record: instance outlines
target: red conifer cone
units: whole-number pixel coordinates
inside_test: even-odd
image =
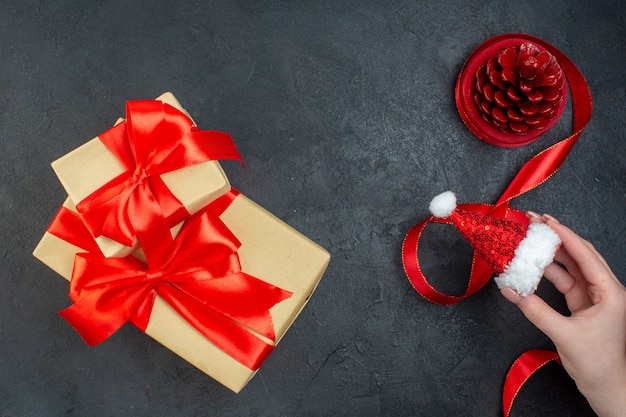
[[[559,115],[558,109],[564,98],[566,85],[564,74],[555,57],[547,51],[542,51],[530,41],[517,46],[511,46],[504,49],[476,70],[474,100],[483,118],[504,132],[523,135],[533,130],[541,130]]]

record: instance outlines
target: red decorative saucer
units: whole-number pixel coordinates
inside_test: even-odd
[[[462,119],[470,131],[483,140],[491,144],[504,147],[518,147],[531,143],[548,130],[557,122],[565,107],[568,87],[565,75],[556,58],[545,48],[540,45],[546,42],[530,35],[520,34],[503,34],[491,38],[482,43],[470,54],[457,78],[455,90],[456,105]]]

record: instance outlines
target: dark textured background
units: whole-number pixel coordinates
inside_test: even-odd
[[[541,187],[514,201],[513,206],[553,214],[596,245],[622,280],[626,280],[625,233],[626,144],[625,121],[626,4],[621,0],[413,1],[64,1],[0,0],[0,255],[3,261],[0,288],[0,416],[499,416],[501,389],[506,371],[516,357],[529,348],[551,348],[551,342],[500,296],[493,282],[470,299],[450,307],[434,306],[417,295],[404,276],[399,254],[403,237],[411,226],[425,217],[430,197],[446,189],[457,190],[461,201],[494,202],[523,163],[536,153],[571,133],[571,108],[543,139],[520,149],[504,149],[487,145],[467,131],[456,112],[453,96],[454,80],[466,56],[484,39],[505,32],[526,32],[554,44],[574,61],[588,80],[594,99],[594,118],[559,172]],[[257,375],[239,396],[232,393],[129,325],[102,344],[90,349],[55,312],[69,305],[66,282],[30,255],[65,195],[48,164],[107,128],[123,111],[127,99],[152,98],[169,89],[174,93],[202,128],[231,132],[248,166],[244,171],[232,162],[223,164],[234,186],[333,253],[331,263],[315,295]],[[514,416],[593,416],[562,368],[550,365],[529,382],[515,406]],[[431,227],[422,258],[428,275],[443,290],[459,294],[466,282],[470,252],[450,229]],[[539,293],[562,311],[563,300],[549,284],[542,284]]]

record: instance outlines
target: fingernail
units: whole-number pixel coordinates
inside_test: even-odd
[[[543,217],[547,219],[551,220],[557,223],[560,223],[556,218],[548,214],[546,214],[544,213]]]
[[[541,217],[538,213],[531,211],[527,211],[526,214],[530,217],[537,218],[541,218]]]
[[[505,287],[501,289],[501,294],[510,302],[514,304],[518,304],[524,299],[517,292],[512,289],[508,287]]]

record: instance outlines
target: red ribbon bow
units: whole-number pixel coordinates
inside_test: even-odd
[[[564,72],[569,83],[572,96],[573,124],[573,134],[536,155],[523,166],[495,204],[459,204],[460,209],[486,214],[499,218],[506,218],[528,223],[528,218],[524,213],[509,207],[511,200],[539,186],[557,172],[590,120],[592,112],[591,93],[583,75],[569,58],[554,46],[538,38],[529,35],[515,34],[516,37],[525,39],[540,45],[556,57]],[[474,252],[469,282],[465,292],[462,296],[451,296],[436,290],[428,281],[421,270],[418,258],[418,244],[424,229],[429,223],[452,223],[447,219],[441,219],[431,216],[413,227],[406,235],[402,249],[402,259],[406,275],[417,292],[431,302],[442,305],[450,305],[465,299],[474,294],[490,281],[493,272],[484,259]],[[518,391],[526,380],[518,378],[507,378],[507,388],[502,401],[507,417],[515,395],[507,397],[507,393]],[[537,357],[535,352],[520,358],[516,363],[518,367],[527,367],[537,369]],[[511,35],[501,35],[489,39],[495,43]],[[460,109],[461,118],[468,124],[468,116]],[[457,96],[461,78],[462,70],[457,79]]]
[[[106,258],[98,252],[76,254],[69,294],[75,304],[59,313],[79,332],[89,346],[102,342],[129,320],[145,332],[156,296],[160,296],[186,320],[218,347],[249,368],[256,370],[274,347],[246,329],[250,329],[275,342],[275,334],[269,309],[279,302],[290,297],[292,293],[265,282],[242,271],[237,253],[240,243],[218,216],[238,194],[233,191],[188,219],[181,229],[168,255],[147,265],[131,256],[124,258]],[[76,245],[86,244],[93,248],[93,239],[89,242],[89,231],[79,223],[80,217],[63,207],[48,231]]]
[[[189,214],[183,205],[169,190],[160,177],[161,174],[210,160],[227,159],[243,162],[230,136],[221,132],[199,130],[184,113],[165,103],[155,100],[127,101],[126,110],[127,119],[100,135],[99,138],[127,170],[78,203],[76,207],[94,237],[105,236],[131,247],[136,236],[145,242],[167,238],[164,231],[187,218]],[[159,227],[148,226],[160,223]]]

